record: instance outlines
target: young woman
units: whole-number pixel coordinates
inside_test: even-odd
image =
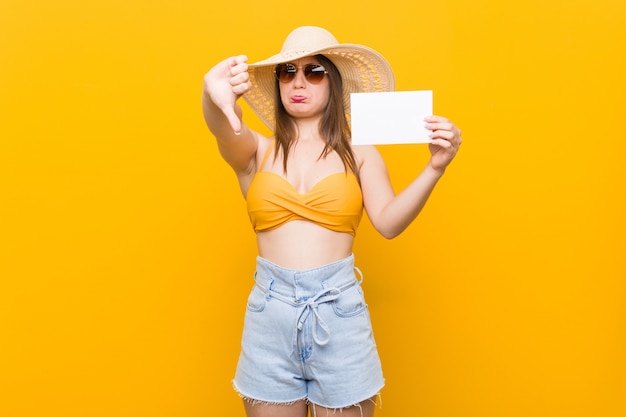
[[[236,173],[257,238],[258,252],[255,285],[248,299],[241,352],[234,383],[243,400],[248,417],[306,417],[310,406],[312,415],[326,415],[340,409],[344,416],[373,416],[376,397],[384,383],[367,309],[360,286],[362,275],[354,265],[353,242],[364,208],[375,229],[388,239],[397,236],[415,219],[461,145],[461,133],[455,125],[443,117],[430,116],[423,122],[431,132],[430,160],[413,182],[397,195],[393,191],[384,161],[374,146],[351,146],[349,119],[349,97],[352,92],[394,91],[394,79],[390,66],[380,54],[366,46],[338,43],[332,34],[320,27],[299,27],[287,37],[280,53],[250,66],[245,56],[230,57],[214,66],[204,77],[203,110],[207,125],[216,138],[221,155]],[[242,97],[275,134],[268,138],[246,127],[237,100]]]

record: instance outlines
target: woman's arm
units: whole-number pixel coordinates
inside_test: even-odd
[[[409,226],[412,221],[416,218],[424,206],[437,183],[444,173],[446,168],[455,156],[462,141],[460,130],[446,119],[438,116],[432,116],[426,119],[426,127],[434,132],[430,135],[432,140],[429,146],[431,157],[427,165],[416,179],[397,195],[394,193],[385,163],[377,149],[373,146],[363,147],[357,150],[362,162],[360,169],[360,176],[365,208],[373,225],[380,234],[389,239],[396,237]]]
[[[247,57],[242,55],[229,58],[217,64],[205,75],[202,101],[204,118],[209,129],[216,137],[220,153],[225,160],[233,169],[239,177],[254,173],[256,155],[260,134],[248,128],[242,121],[242,111],[237,101],[250,87],[247,62]]]

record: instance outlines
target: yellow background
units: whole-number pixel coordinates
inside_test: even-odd
[[[521,1],[465,0],[374,2],[346,0],[295,1],[0,0],[0,415],[10,417],[243,416],[242,405],[230,386],[238,354],[245,299],[251,286],[255,252],[254,239],[233,173],[220,158],[200,113],[201,77],[217,60],[245,52],[255,62],[277,52],[290,29],[307,23],[327,27],[340,41],[369,45],[385,55],[394,68],[398,90],[434,89],[435,113],[450,117],[465,132],[463,148],[418,220],[400,237],[389,242],[376,234],[366,219],[359,232],[355,250],[370,308],[387,381],[379,416],[477,417],[626,416],[626,164],[625,103],[626,3],[620,0]],[[408,184],[428,160],[425,146],[381,146],[397,190]],[[263,128],[248,110],[249,124]]]

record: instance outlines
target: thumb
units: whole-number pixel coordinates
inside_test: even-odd
[[[242,124],[240,119],[234,111],[233,107],[229,107],[222,109],[222,110],[230,125],[233,131],[236,135],[240,135],[242,128]]]

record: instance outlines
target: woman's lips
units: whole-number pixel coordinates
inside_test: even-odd
[[[301,103],[305,101],[306,99],[306,97],[302,96],[292,96],[291,98],[292,102],[297,103]]]

